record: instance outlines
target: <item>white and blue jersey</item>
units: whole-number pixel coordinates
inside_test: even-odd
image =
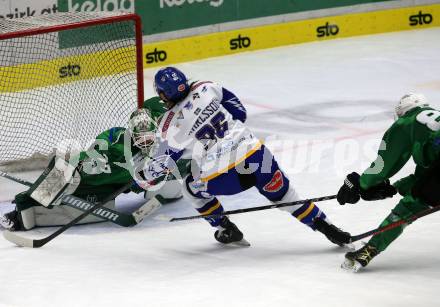
[[[199,82],[192,85],[188,96],[163,115],[162,119],[158,127],[158,137],[160,145],[159,152],[171,154],[174,160],[182,158],[192,160],[197,169],[193,171],[193,175],[196,180],[209,181],[232,168],[261,147],[261,143],[243,123],[246,119],[246,110],[236,96],[229,91],[212,82]]]
[[[192,159],[191,174],[184,179],[184,193],[192,202],[198,211],[202,214],[219,214],[224,210],[215,195],[231,195],[239,193],[252,187],[256,187],[260,193],[273,202],[291,202],[299,199],[298,195],[290,184],[288,179],[280,169],[272,154],[253,134],[245,125],[246,117],[246,110],[238,98],[228,90],[213,82],[197,82],[192,85],[186,98],[179,102],[164,114],[158,126],[157,137],[159,144],[157,155],[169,155],[175,162],[179,159]],[[301,221],[313,228],[313,219],[317,217],[326,218],[324,214],[313,204],[306,204],[284,208]],[[220,219],[208,219],[212,226],[218,226]]]

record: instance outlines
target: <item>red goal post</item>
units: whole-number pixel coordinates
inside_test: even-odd
[[[59,144],[68,140],[76,140],[83,148],[101,132],[115,126],[126,126],[129,116],[134,109],[142,106],[144,98],[142,42],[141,19],[135,14],[98,12],[96,13],[64,13],[11,20],[0,20],[0,166],[24,164],[39,157],[47,157],[53,154]]]

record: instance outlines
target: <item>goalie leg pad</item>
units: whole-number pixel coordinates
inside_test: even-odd
[[[43,207],[37,207],[31,208],[34,210],[35,222],[35,226],[61,226],[66,224],[75,218],[83,213],[82,211],[75,209],[65,205],[60,205],[62,206],[57,206],[50,209]],[[83,224],[87,224],[101,222],[103,222],[107,220],[91,215],[78,222],[78,225]],[[111,209],[115,210],[115,200],[105,203],[105,207]]]
[[[26,209],[18,211],[20,225],[23,230],[30,230],[36,227],[57,226],[61,226],[66,224],[81,214],[83,212],[65,205],[61,205],[50,208],[50,209],[42,206],[38,206],[30,207]],[[77,224],[87,224],[92,223],[103,222],[107,220],[91,215],[83,219]],[[105,207],[111,209],[115,210],[115,200],[106,203]]]
[[[21,221],[23,229],[25,230],[29,230],[32,229],[38,225],[36,225],[35,212],[35,208],[37,207],[32,207],[30,208],[29,208],[19,212],[20,217],[19,220]]]

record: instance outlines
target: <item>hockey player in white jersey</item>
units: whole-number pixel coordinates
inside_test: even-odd
[[[175,161],[182,159],[192,159],[191,173],[184,178],[184,194],[193,204],[200,214],[221,214],[224,210],[216,195],[233,195],[254,187],[272,203],[299,201],[299,196],[269,150],[252,133],[244,124],[246,120],[246,110],[237,97],[225,88],[213,82],[194,82],[190,84],[184,73],[173,67],[167,67],[158,71],[155,76],[155,89],[169,110],[162,116],[158,129],[158,155],[168,154]],[[350,241],[350,234],[334,226],[320,209],[313,203],[299,205],[283,208],[307,226],[322,233],[332,242],[341,246]],[[215,240],[225,244],[244,241],[243,235],[236,225],[230,221],[228,217],[206,219],[216,229]],[[148,175],[152,177],[159,175],[157,168]]]

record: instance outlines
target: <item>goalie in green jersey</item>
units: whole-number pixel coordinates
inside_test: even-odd
[[[384,227],[399,220],[405,220],[421,211],[440,204],[440,161],[439,157],[440,149],[440,111],[434,109],[429,106],[424,95],[411,93],[406,95],[401,98],[396,108],[396,120],[390,128],[384,134],[377,158],[365,172],[361,175],[354,172],[348,175],[337,195],[338,202],[342,205],[346,203],[354,204],[361,198],[368,201],[383,199],[394,196],[397,192],[403,197],[379,226]],[[403,231],[407,224],[397,227],[375,235],[363,247],[356,251],[347,253],[342,267],[356,271],[365,266],[376,256],[387,248]],[[403,167],[412,156],[416,166],[415,172],[391,185],[389,179]]]
[[[162,182],[155,185],[149,184],[142,189],[137,183],[146,183],[138,174],[138,170],[143,159],[148,158],[153,147],[156,129],[156,122],[166,110],[158,97],[154,97],[144,101],[144,108],[137,110],[131,115],[128,129],[120,127],[114,127],[98,135],[92,145],[88,150],[70,157],[69,162],[57,157],[53,158],[46,169],[28,190],[17,195],[14,201],[16,209],[0,217],[0,225],[11,230],[28,230],[38,226],[47,226],[64,225],[83,212],[79,210],[68,206],[61,203],[61,196],[68,194],[81,198],[92,203],[98,203],[113,191],[117,190],[133,181],[132,187],[125,192],[145,193],[145,199],[156,197],[162,204],[182,197],[181,184],[176,176],[168,176],[166,182]],[[90,215],[81,221],[82,224],[106,221],[99,217]],[[184,172],[188,165],[186,161],[182,161],[178,166],[179,170]],[[106,208],[113,210],[116,202],[113,200],[105,204]]]

